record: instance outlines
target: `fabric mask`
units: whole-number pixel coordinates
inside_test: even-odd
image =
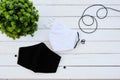
[[[35,72],[49,73],[53,73],[56,72],[58,66],[60,61],[61,57],[50,50],[44,43],[41,43],[39,44],[27,47],[21,47],[19,50],[19,54],[18,61],[17,63],[22,66]]]
[[[70,50],[74,49],[79,41],[79,33],[76,31],[74,31],[67,27],[62,23],[57,21],[54,21],[52,24],[52,25],[49,35],[49,41],[54,51],[63,51]]]

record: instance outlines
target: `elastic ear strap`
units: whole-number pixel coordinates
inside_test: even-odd
[[[107,17],[108,15],[108,10],[112,10],[118,12],[120,12],[120,10],[109,7],[107,7],[101,4],[96,4],[92,5],[86,8],[83,12],[81,17],[78,22],[79,29],[83,32],[89,34],[94,33],[98,28],[98,22],[96,18],[97,17],[99,19],[103,19]],[[96,13],[96,17],[87,13],[88,9],[89,9],[93,7],[101,7],[97,9],[95,13]],[[90,31],[86,31],[85,28],[83,28],[81,24],[81,22],[84,26],[85,27],[85,26],[90,28],[90,27],[95,26],[95,28],[94,29]],[[86,22],[85,17],[88,17],[92,19],[92,20],[91,24],[87,23],[87,20]],[[100,10],[104,11],[102,10],[106,11],[103,13],[106,15],[102,16],[101,16],[98,14],[102,11]],[[91,28],[91,29],[92,29],[93,28]]]
[[[80,40],[79,33],[78,31],[77,33],[78,39],[74,47],[75,49],[78,44]]]

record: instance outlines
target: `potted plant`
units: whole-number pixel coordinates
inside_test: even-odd
[[[0,0],[0,31],[5,34],[9,37],[15,39],[17,39],[21,37],[22,36],[31,35],[32,37],[34,33],[37,29],[37,23],[39,19],[39,14],[37,9],[36,11],[36,9],[31,1],[27,0]]]

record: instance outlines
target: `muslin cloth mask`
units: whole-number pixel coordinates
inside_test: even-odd
[[[79,41],[79,33],[78,32],[73,30],[69,28],[61,22],[59,21],[54,21],[51,28],[49,35],[49,41],[54,51],[63,51],[70,50],[74,49],[77,45],[77,44]]]

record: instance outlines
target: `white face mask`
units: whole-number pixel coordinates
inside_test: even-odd
[[[51,30],[49,34],[49,40],[52,47],[54,51],[61,51],[70,50],[74,49],[77,45],[77,44],[79,41],[79,33],[70,29],[71,28],[68,28],[63,24],[57,21],[54,21],[52,25]]]

